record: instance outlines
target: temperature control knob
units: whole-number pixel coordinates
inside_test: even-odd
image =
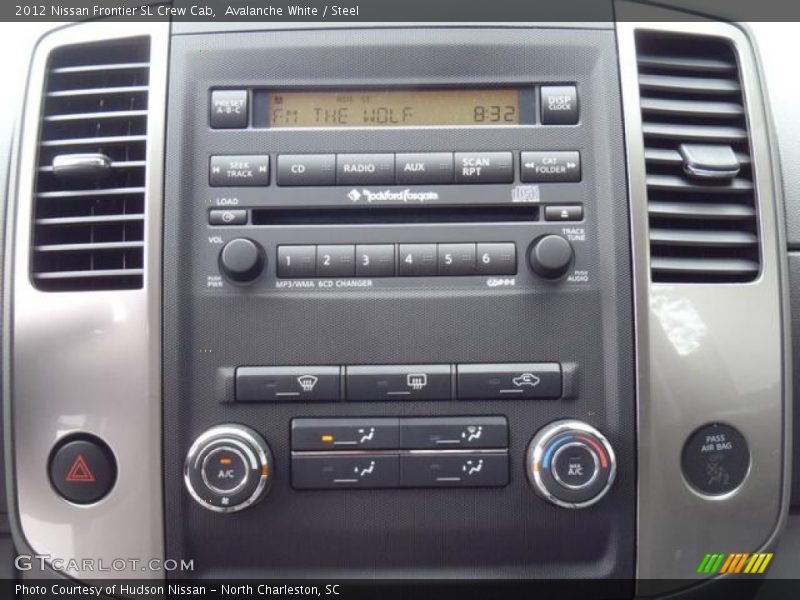
[[[219,268],[229,280],[240,284],[252,282],[263,272],[266,262],[266,254],[261,245],[252,240],[244,238],[238,238],[228,242],[223,248],[219,257]]]
[[[574,253],[572,246],[564,237],[554,234],[548,234],[535,241],[529,252],[529,263],[532,270],[540,276],[549,279],[557,279],[565,275],[572,264]]]
[[[529,481],[539,495],[552,503],[565,508],[583,508],[598,502],[608,491],[613,483],[616,471],[616,461],[614,451],[606,438],[592,426],[577,420],[560,420],[545,426],[535,435],[528,448],[526,459],[526,469]]]
[[[184,466],[184,482],[190,495],[203,507],[216,512],[234,512],[252,505],[265,495],[271,482],[272,470],[272,457],[269,447],[260,435],[248,427],[234,424],[213,427],[202,434],[194,441],[187,454]]]

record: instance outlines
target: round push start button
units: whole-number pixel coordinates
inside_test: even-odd
[[[52,487],[65,499],[76,504],[87,504],[95,502],[106,496],[115,484],[117,473],[116,461],[110,448],[100,439],[89,435],[69,436],[60,442],[52,450],[49,462],[49,474]]]
[[[750,464],[750,452],[744,436],[735,428],[726,424],[713,423],[699,428],[690,436],[684,446],[682,454],[682,468],[687,481],[700,492],[706,495],[715,496],[725,495],[739,487],[747,475]]]

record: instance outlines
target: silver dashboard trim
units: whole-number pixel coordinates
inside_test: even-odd
[[[13,476],[13,489],[8,492],[16,546],[64,560],[134,558],[144,562],[164,559],[161,439],[161,253],[164,147],[169,37],[169,23],[117,23],[95,22],[72,25],[50,32],[40,40],[33,55],[28,81],[14,189],[10,191],[6,262],[9,284],[5,293],[4,368],[7,467]],[[32,286],[29,274],[32,208],[42,93],[49,52],[62,45],[141,36],[149,36],[151,48],[145,193],[145,275],[142,290],[43,293]],[[51,488],[47,471],[48,454],[60,438],[80,430],[101,437],[112,449],[118,461],[118,478],[110,494],[95,504],[80,506],[65,501]],[[163,578],[163,571],[129,566],[125,570],[66,574],[83,578]]]
[[[648,6],[647,14],[658,22],[618,22],[617,27],[632,226],[637,365],[638,437],[637,575],[640,593],[667,592],[690,579],[709,577],[695,572],[706,552],[751,552],[770,546],[782,528],[788,509],[788,460],[791,437],[790,339],[788,335],[786,246],[781,225],[782,199],[764,99],[761,90],[757,61],[747,35],[735,25],[708,21],[679,22],[686,15]],[[716,36],[730,41],[736,51],[742,78],[755,174],[763,268],[757,280],[747,284],[662,284],[650,282],[647,199],[635,43],[637,29]],[[744,483],[728,496],[711,498],[696,493],[686,482],[679,463],[684,440],[701,424],[720,421],[735,425],[745,436],[751,449],[751,469]],[[642,7],[618,1],[616,11],[642,15]]]

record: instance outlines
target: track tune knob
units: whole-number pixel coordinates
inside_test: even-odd
[[[564,237],[553,234],[548,234],[535,241],[529,252],[529,263],[532,270],[542,277],[549,279],[557,279],[565,275],[572,264],[574,253],[572,246]]]
[[[223,248],[219,257],[219,267],[228,279],[236,283],[248,283],[254,281],[264,270],[266,263],[266,254],[261,245],[252,240],[244,238],[238,238],[228,242]]]
[[[187,453],[184,465],[184,483],[191,497],[206,509],[222,513],[235,512],[251,506],[265,495],[271,483],[273,462],[269,446],[258,433],[246,426],[235,424],[214,426],[198,436]]]
[[[611,489],[616,473],[616,459],[613,449],[607,439],[595,428],[583,422],[575,420],[559,420],[544,427],[534,436],[528,448],[525,462],[528,479],[537,494],[552,503],[565,508],[584,508],[597,502]]]

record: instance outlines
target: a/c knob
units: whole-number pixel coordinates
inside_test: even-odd
[[[572,246],[564,237],[553,234],[548,234],[535,241],[529,252],[529,263],[532,270],[540,276],[549,279],[557,279],[565,275],[572,264],[574,253]]]
[[[224,275],[232,282],[242,284],[254,281],[262,272],[266,264],[266,254],[262,246],[253,240],[242,238],[237,238],[227,243],[223,248],[219,257],[219,266]]]

